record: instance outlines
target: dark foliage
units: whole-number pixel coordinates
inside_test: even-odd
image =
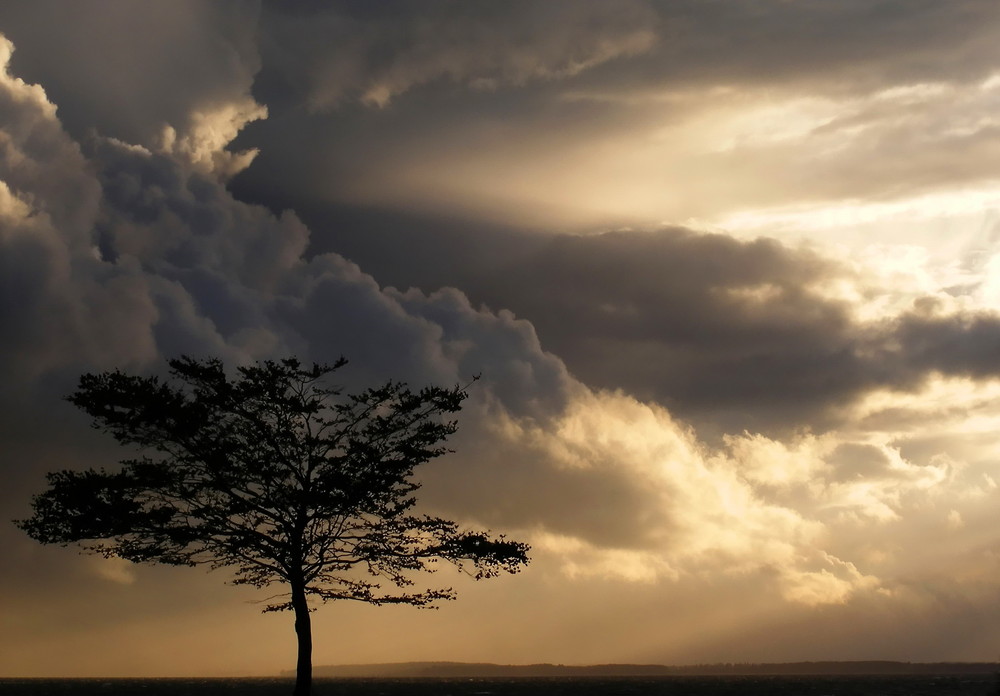
[[[346,396],[327,384],[328,376],[345,364],[302,366],[295,358],[240,367],[232,380],[219,360],[170,360],[171,381],[128,375],[118,371],[84,375],[70,401],[94,418],[94,427],[111,434],[119,443],[137,448],[141,456],[123,461],[119,470],[60,471],[48,474],[49,489],[33,499],[34,516],[16,524],[41,543],[79,544],[89,551],[132,561],[230,568],[235,583],[263,587],[276,583],[287,585],[288,593],[272,597],[265,610],[294,609],[300,645],[299,666],[307,683],[296,692],[307,693],[311,642],[307,598],[424,605],[453,597],[452,588],[416,589],[413,575],[444,559],[479,579],[519,570],[527,561],[527,545],[477,531],[465,531],[450,520],[412,514],[418,483],[413,480],[414,468],[448,451],[442,444],[457,426],[441,417],[458,412],[467,395],[463,389],[431,387],[415,392],[396,382]]]

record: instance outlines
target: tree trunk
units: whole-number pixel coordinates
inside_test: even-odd
[[[295,688],[293,694],[295,696],[309,696],[311,692],[312,674],[312,656],[311,620],[305,593],[305,585],[291,584],[291,598],[295,619],[295,629],[298,647]]]

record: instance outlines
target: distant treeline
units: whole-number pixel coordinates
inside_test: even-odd
[[[1000,663],[974,663],[956,662],[918,663],[887,661],[822,661],[817,662],[769,663],[730,663],[675,666],[644,664],[566,665],[546,663],[523,665],[509,665],[488,663],[436,662],[417,662],[320,666],[313,668],[316,677],[371,678],[579,677],[673,676],[696,675],[902,675],[914,674],[939,675],[1000,673]]]

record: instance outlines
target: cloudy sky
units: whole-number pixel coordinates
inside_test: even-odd
[[[347,355],[346,385],[395,379],[449,385],[483,374],[462,416],[454,453],[423,472],[423,509],[531,542],[533,564],[519,576],[475,584],[444,570],[433,579],[459,588],[461,597],[437,611],[331,604],[314,614],[317,664],[427,660],[671,663],[843,659],[994,660],[1000,652],[1000,36],[1000,8],[994,0],[721,0],[321,2],[39,1],[0,5],[0,205],[0,519],[23,518],[48,469],[111,465],[121,454],[62,399],[83,372],[116,368],[151,374],[179,353],[221,357],[232,364],[290,355],[323,362]],[[131,565],[36,545],[6,521],[0,525],[0,676],[270,675],[293,664],[291,616],[260,613],[253,591],[225,586],[225,574]]]

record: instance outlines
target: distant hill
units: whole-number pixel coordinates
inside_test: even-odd
[[[522,665],[452,662],[415,662],[318,666],[314,667],[314,677],[366,678],[490,678],[523,677],[597,677],[715,675],[834,675],[977,674],[1000,673],[1000,663],[919,663],[884,661],[855,661],[845,662],[823,661],[825,662],[763,663],[731,663],[675,666],[644,664],[565,665],[545,663]],[[287,676],[294,672],[282,672]]]

